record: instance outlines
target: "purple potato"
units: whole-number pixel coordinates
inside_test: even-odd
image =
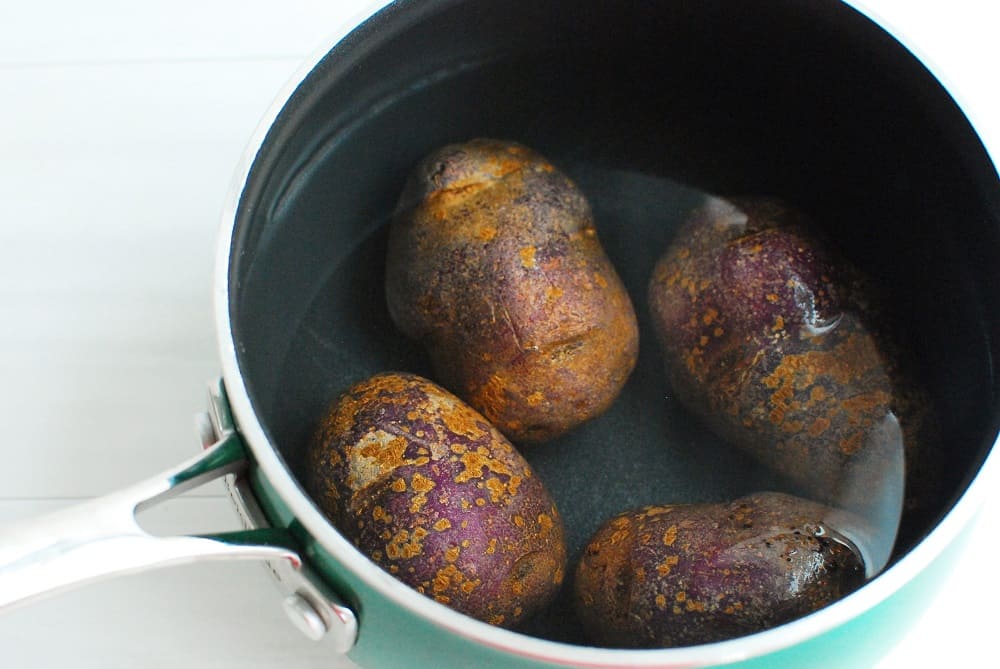
[[[926,394],[906,370],[871,288],[857,270],[831,254],[809,232],[809,223],[801,214],[779,202],[766,199],[725,200],[714,197],[687,222],[655,268],[649,287],[649,301],[654,325],[665,359],[668,376],[676,397],[720,435],[794,481],[816,499],[864,512],[864,504],[903,497],[901,463],[905,452],[907,509],[929,506],[936,484],[931,450],[937,434]]]
[[[603,525],[590,541],[576,570],[575,602],[582,625],[595,643],[612,647],[673,647],[720,641],[767,629],[820,609],[858,588],[864,581],[864,565],[853,548],[822,523],[831,511],[818,503],[779,493],[758,493],[729,503],[650,506],[618,515]]]
[[[404,190],[391,228],[387,255],[386,297],[392,319],[406,336],[422,341],[430,355],[436,379],[485,415],[500,431],[518,443],[549,440],[604,412],[618,395],[637,361],[638,327],[630,298],[599,242],[589,204],[574,184],[540,155],[521,145],[484,138],[439,149],[419,163]]]
[[[476,411],[436,384],[412,374],[384,373],[354,385],[332,405],[308,449],[305,485],[313,499],[338,529],[374,562],[419,592],[468,615],[499,626],[512,627],[546,605],[555,594],[564,578],[566,553],[561,517],[542,482],[512,445]]]

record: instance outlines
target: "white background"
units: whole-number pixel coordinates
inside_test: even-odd
[[[269,102],[308,54],[367,2],[293,0],[284,2],[175,0],[138,3],[110,0],[17,2],[2,0],[0,7],[0,450],[0,525],[122,487],[183,460],[196,450],[191,416],[204,408],[204,383],[219,374],[211,312],[210,287],[220,210],[242,150]],[[0,666],[7,668],[300,668],[349,666],[305,639],[285,621],[274,587],[260,565],[208,564],[132,576],[98,584],[13,611],[0,619]],[[1000,156],[1000,103],[996,83],[1000,44],[993,38],[1000,14],[993,2],[872,0],[863,3],[897,29],[952,87],[980,128],[995,157]],[[1000,522],[1000,494],[992,494],[983,510],[969,551],[907,639],[887,657],[881,669],[921,666],[990,667],[1000,586],[994,575]],[[236,520],[217,484],[150,511],[147,524],[157,531],[202,532],[236,528]]]

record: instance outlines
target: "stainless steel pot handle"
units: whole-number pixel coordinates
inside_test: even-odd
[[[302,575],[303,563],[296,550],[284,545],[289,535],[269,528],[215,535],[156,537],[141,529],[136,519],[137,512],[206,482],[244,470],[247,464],[246,453],[232,421],[220,381],[210,394],[210,412],[199,425],[205,447],[203,452],[181,465],[121,490],[51,513],[0,527],[0,613],[22,604],[81,585],[114,576],[207,560],[256,560],[268,562],[273,570]],[[315,639],[335,629],[335,644],[342,653],[353,645],[357,627],[353,614],[324,592],[324,601],[318,603],[312,591],[285,606],[299,605],[299,613],[307,622],[311,612]]]

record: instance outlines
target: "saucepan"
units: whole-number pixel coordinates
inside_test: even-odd
[[[223,378],[212,386],[200,455],[174,470],[86,505],[5,530],[0,540],[0,605],[12,606],[95,578],[200,559],[266,560],[286,591],[285,608],[306,634],[367,667],[601,667],[798,666],[818,657],[847,666],[868,666],[899,637],[947,571],[985,490],[997,487],[1000,470],[994,448],[1000,419],[994,360],[1000,358],[1000,182],[992,159],[963,110],[917,58],[871,19],[843,2],[682,0],[603,2],[556,0],[402,0],[372,11],[305,66],[267,114],[240,166],[220,238],[214,293]],[[774,195],[808,211],[843,253],[881,285],[940,419],[945,465],[938,471],[940,494],[927,514],[902,520],[895,549],[881,573],[838,602],[789,623],[727,641],[679,648],[632,650],[593,647],[579,632],[564,596],[523,628],[508,631],[468,617],[411,590],[364,556],[326,520],[302,487],[303,451],[324,410],[348,385],[379,372],[395,370],[434,375],[424,350],[398,332],[386,309],[384,279],[388,224],[409,171],[434,148],[476,137],[515,140],[540,151],[575,181],[591,202],[602,242],[637,305],[641,345],[635,372],[611,410],[553,442],[523,451],[560,506],[572,559],[603,518],[645,503],[724,500],[779,484],[763,467],[719,440],[675,406],[643,307],[649,272],[687,213],[708,193]],[[226,476],[247,530],[195,537],[153,538],[137,529],[135,511],[207,479]]]

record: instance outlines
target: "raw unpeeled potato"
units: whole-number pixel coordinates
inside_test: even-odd
[[[817,610],[856,589],[864,582],[864,565],[850,545],[838,539],[822,521],[831,510],[811,501],[777,493],[759,493],[729,503],[652,506],[623,513],[605,523],[590,540],[576,571],[575,603],[583,626],[596,643],[614,647],[674,647],[719,641],[767,629]]]
[[[554,595],[563,580],[567,561],[561,518],[545,486],[514,447],[476,411],[436,384],[411,374],[385,372],[354,385],[333,404],[308,449],[305,485],[313,499],[335,526],[376,564],[428,597],[478,619],[509,628],[543,607]]]
[[[386,293],[390,315],[403,333],[424,343],[431,356],[436,380],[471,404],[513,441],[536,442],[552,439],[606,410],[617,396],[636,363],[638,347],[638,326],[628,294],[599,242],[589,203],[573,183],[540,155],[516,143],[479,139],[438,149],[422,161],[408,181],[391,228],[387,258]]]

